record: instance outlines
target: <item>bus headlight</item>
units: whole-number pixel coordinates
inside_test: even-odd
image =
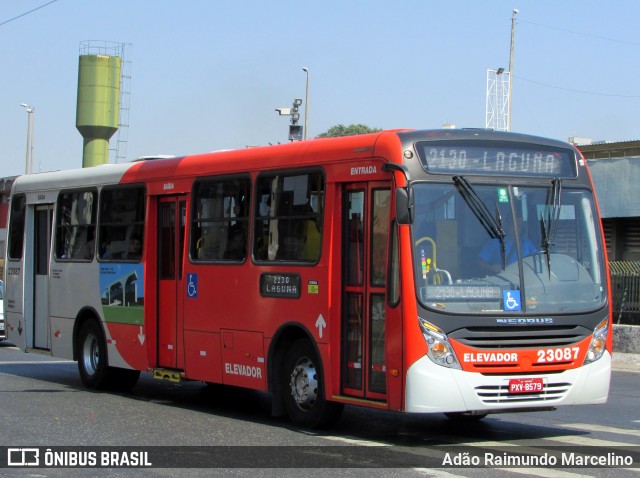
[[[447,337],[440,329],[422,318],[418,317],[420,327],[424,338],[427,344],[428,350],[427,356],[436,364],[451,368],[462,369]]]
[[[608,331],[608,320],[604,319],[594,330],[593,337],[585,358],[584,364],[589,364],[601,358],[605,351]]]

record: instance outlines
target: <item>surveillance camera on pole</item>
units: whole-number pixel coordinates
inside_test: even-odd
[[[293,100],[292,107],[288,108],[284,107],[275,109],[279,114],[281,116],[291,116],[290,122],[289,133],[289,140],[294,141],[303,140],[303,126],[297,124],[300,118],[299,108],[302,104],[302,99],[297,98]]]
[[[291,112],[292,108],[276,108],[276,110],[279,114],[281,116],[287,116],[291,115]]]

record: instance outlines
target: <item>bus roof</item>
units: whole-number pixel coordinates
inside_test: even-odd
[[[396,129],[361,135],[316,139],[283,144],[213,152],[181,156],[158,156],[126,163],[101,165],[95,167],[34,174],[17,177],[13,187],[14,193],[21,192],[105,185],[123,182],[130,183],[169,178],[173,179],[218,174],[232,174],[257,170],[307,167],[375,157],[402,163],[402,146],[418,140],[460,140],[469,139],[504,140],[544,144],[557,147],[572,148],[568,143],[550,139],[515,133],[498,132],[484,129],[456,129],[422,130]]]

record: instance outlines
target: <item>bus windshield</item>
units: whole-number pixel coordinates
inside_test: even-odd
[[[560,179],[539,185],[476,184],[459,175],[449,184],[414,183],[416,215],[412,228],[414,264],[418,298],[425,307],[453,313],[526,314],[585,312],[602,307],[607,299],[602,259],[602,244],[598,232],[593,196],[588,190],[563,188]]]

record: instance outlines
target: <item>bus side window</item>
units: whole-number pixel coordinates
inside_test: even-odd
[[[306,174],[280,175],[267,174],[259,176],[257,188],[261,200],[256,202],[254,258],[258,261],[316,262],[320,259],[322,239],[322,216],[324,197],[324,178],[321,173],[314,172]]]
[[[192,261],[244,261],[246,257],[246,238],[248,234],[248,206],[250,198],[250,178],[231,178],[211,178],[198,181],[194,187],[193,215],[190,253]]]
[[[321,231],[317,222],[315,219],[308,219],[306,222],[306,232],[304,240],[304,260],[316,261],[319,259],[321,250],[321,237],[322,239]]]
[[[11,214],[9,224],[9,234],[8,255],[9,259],[17,260],[22,259],[24,238],[25,215],[26,203],[26,197],[22,194],[16,195],[11,199]]]
[[[141,186],[118,186],[103,189],[100,196],[100,202],[99,235],[98,240],[99,248],[98,255],[99,259],[107,261],[139,261],[142,255],[144,242],[145,188]]]
[[[61,260],[76,260],[83,261],[93,259],[93,251],[96,221],[96,210],[95,205],[97,193],[94,189],[89,191],[81,191],[61,192],[58,199],[56,222],[56,259]]]

